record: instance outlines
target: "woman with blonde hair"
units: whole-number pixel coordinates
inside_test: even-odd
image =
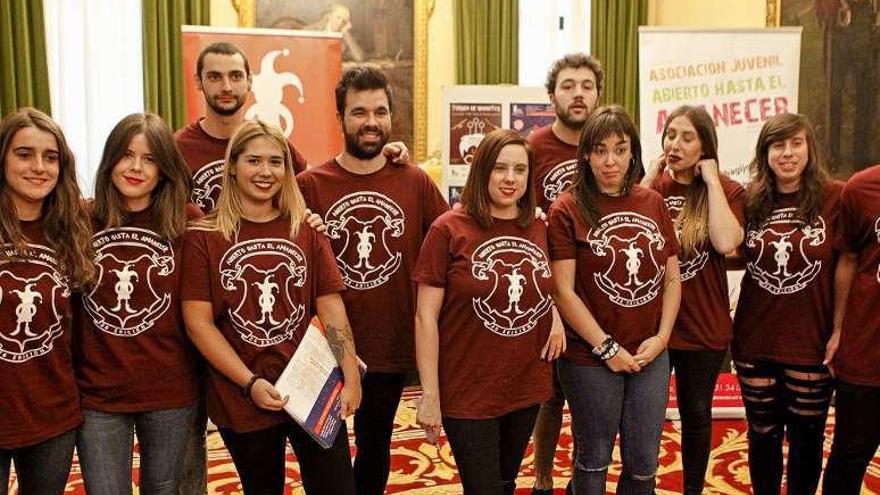
[[[87,216],[82,208],[73,155],[60,128],[49,116],[34,108],[24,108],[5,117],[0,123],[0,224],[0,339],[0,466],[0,493],[7,493],[10,463],[14,462],[21,493],[59,495],[65,491],[72,460],[77,428],[83,421],[73,367],[69,326],[69,299],[73,291],[85,289],[93,282],[95,275],[90,242],[91,232]]]
[[[299,462],[305,491],[310,494],[354,494],[354,488],[346,428],[344,422],[332,446],[325,450],[282,410],[289,397],[282,397],[273,385],[296,350],[308,326],[314,309],[326,328],[327,338],[344,375],[341,414],[343,418],[353,413],[360,403],[360,380],[351,330],[339,292],[345,288],[327,239],[305,225],[306,207],[295,181],[291,155],[279,129],[254,120],[241,125],[230,141],[224,171],[224,186],[214,212],[195,222],[185,236],[184,255],[185,274],[181,286],[183,315],[190,338],[209,363],[208,412],[230,452],[246,494],[282,494],[285,487],[285,442],[290,441]]]
[[[188,220],[202,215],[196,206],[188,204],[190,173],[177,149],[170,128],[159,116],[148,113],[125,116],[109,134],[96,176],[95,199],[91,204],[91,219],[95,233],[92,238],[98,275],[95,286],[76,301],[75,364],[85,420],[78,434],[77,445],[85,486],[91,495],[131,493],[133,437],[137,433],[141,461],[139,491],[145,494],[176,494],[187,436],[198,400],[195,361],[178,308],[182,237]]]
[[[743,187],[719,172],[718,145],[714,122],[703,107],[682,106],[674,110],[667,119],[662,135],[663,155],[654,164],[642,183],[651,187],[663,196],[679,240],[679,256],[682,285],[681,305],[669,343],[670,364],[675,377],[678,406],[682,424],[682,452],[684,472],[684,494],[702,494],[712,439],[712,403],[716,381],[732,337],[732,331],[724,256],[736,250],[743,238],[742,217]]]

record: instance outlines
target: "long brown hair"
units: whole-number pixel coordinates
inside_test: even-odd
[[[644,174],[642,159],[642,150],[638,133],[631,118],[620,105],[608,105],[596,109],[587,120],[581,133],[579,141],[577,175],[572,190],[572,194],[578,206],[579,211],[588,225],[595,227],[599,220],[599,211],[594,199],[601,193],[589,162],[589,156],[592,150],[608,137],[617,135],[629,138],[631,149],[631,158],[620,193],[627,196]]]
[[[59,269],[67,278],[71,288],[78,289],[85,287],[94,280],[96,272],[93,262],[93,253],[91,239],[91,227],[85,211],[76,177],[74,157],[59,126],[46,114],[34,108],[23,108],[0,121],[0,212],[0,244],[12,244],[17,252],[23,252],[27,242],[22,232],[13,201],[8,190],[5,174],[6,157],[14,135],[23,128],[33,127],[51,134],[55,137],[59,153],[59,174],[55,187],[43,200],[41,214],[41,225],[48,243],[58,256]]]
[[[747,223],[751,225],[762,225],[778,204],[779,198],[775,176],[768,163],[768,150],[772,144],[792,137],[801,131],[805,131],[808,153],[808,162],[803,170],[797,195],[797,218],[811,225],[820,214],[824,203],[825,186],[830,179],[820,155],[812,125],[805,116],[797,114],[780,114],[772,117],[766,121],[761,130],[756,144],[755,155],[750,165],[750,182],[746,191],[746,213]]]
[[[511,145],[523,146],[527,153],[529,166],[525,194],[516,202],[519,210],[516,222],[519,226],[525,228],[534,220],[536,202],[533,188],[532,153],[525,139],[519,134],[514,131],[506,129],[497,129],[486,135],[477,148],[461,197],[461,202],[468,214],[472,217],[484,228],[491,226],[493,219],[491,213],[491,199],[488,192],[489,179],[501,150],[506,146]]]
[[[223,173],[223,186],[215,209],[203,218],[192,222],[191,226],[196,229],[220,232],[226,241],[231,241],[240,223],[243,213],[240,196],[233,172],[239,156],[243,153],[248,142],[259,137],[264,137],[278,146],[284,158],[285,173],[281,189],[273,199],[274,206],[279,210],[281,216],[289,215],[290,221],[289,237],[294,239],[305,216],[305,201],[296,183],[292,157],[286,139],[277,127],[256,120],[243,123],[231,138],[228,145]]]
[[[112,181],[113,169],[124,156],[133,138],[138,134],[144,134],[160,175],[157,185],[151,192],[149,206],[159,235],[169,241],[174,241],[185,231],[187,218],[186,211],[190,187],[190,174],[187,165],[176,147],[171,130],[159,116],[151,113],[136,113],[123,118],[113,129],[108,136],[96,177],[94,215],[100,228],[115,228],[124,225],[129,213],[125,209],[122,196]]]
[[[708,196],[708,189],[701,176],[695,176],[693,182],[687,187],[683,207],[674,221],[676,229],[680,231],[680,253],[683,260],[689,258],[703,243],[709,239],[708,224],[709,213]],[[718,161],[718,141],[714,123],[708,112],[702,107],[684,105],[677,108],[668,116],[661,137],[661,147],[665,140],[669,126],[672,120],[678,117],[684,117],[688,119],[695,129],[701,146],[701,154],[700,159],[713,159]]]

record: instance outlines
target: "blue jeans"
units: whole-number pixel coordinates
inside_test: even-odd
[[[132,466],[133,436],[136,431],[140,449],[140,472],[139,493],[146,495],[174,495],[179,481],[185,444],[195,411],[194,407],[183,408],[135,413],[110,413],[87,409],[83,411],[85,420],[77,435],[77,447],[85,486],[90,495],[116,495],[132,493]]]
[[[10,462],[14,461],[18,479],[19,491],[20,495],[61,495],[65,490],[73,458],[73,453],[76,437],[76,429],[70,431],[32,446],[6,450],[0,448],[0,495],[7,495],[10,472]]]
[[[568,401],[572,419],[572,428],[576,449],[574,464],[573,488],[576,495],[604,495],[608,467],[611,463],[615,439],[619,431],[623,466],[617,489],[618,494],[651,495],[655,489],[659,447],[668,398],[669,380],[669,356],[664,352],[637,374],[614,373],[605,366],[598,367],[580,366],[564,359],[559,362],[560,381]]]
[[[208,419],[204,384],[200,389],[200,397],[187,434],[185,450],[177,492],[177,495],[207,495],[207,451],[206,432]]]

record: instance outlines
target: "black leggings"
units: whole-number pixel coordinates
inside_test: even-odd
[[[674,371],[675,376],[678,407],[681,418],[682,434],[682,456],[684,472],[684,495],[700,495],[703,491],[704,481],[712,445],[712,403],[716,383],[726,352],[709,350],[701,351],[672,350],[669,351],[671,367]]]
[[[328,449],[324,449],[297,424],[291,421],[266,429],[245,433],[236,433],[229,429],[219,428],[220,434],[232,458],[239,475],[245,495],[283,495],[285,484],[285,442],[289,440],[298,460],[304,489],[308,495],[354,495],[355,491],[350,458],[347,428],[343,421],[334,444]]]
[[[535,405],[517,410],[496,418],[482,419],[459,419],[443,417],[443,425],[453,453],[465,495],[513,495],[516,485],[516,479],[535,421],[540,405]]]
[[[880,388],[856,385],[837,380],[835,409],[836,417],[833,442],[823,481],[823,493],[839,495],[859,495],[867,467],[873,458],[880,444]]]
[[[749,362],[735,361],[748,421],[749,468],[753,491],[757,495],[776,495],[780,493],[783,464],[783,437],[788,436],[789,450],[787,469],[787,495],[813,495],[816,491],[821,471],[825,424],[832,391],[832,381],[827,368],[821,365],[790,365],[767,361]]]
[[[390,468],[390,449],[395,417],[403,390],[406,377],[405,373],[389,373],[367,372],[362,379],[362,401],[354,417],[355,441],[357,448],[353,471],[358,495],[384,495]]]

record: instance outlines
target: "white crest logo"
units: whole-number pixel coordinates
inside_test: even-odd
[[[694,250],[689,259],[680,261],[679,265],[680,269],[680,274],[682,282],[692,279],[704,268],[709,258],[709,251],[700,248]],[[685,199],[683,196],[670,196],[664,199],[673,221],[677,217],[683,207]],[[681,237],[681,230],[679,225],[675,229],[676,238],[680,241]]]
[[[98,278],[95,287],[84,299],[84,306],[97,328],[111,335],[122,337],[133,337],[151,328],[167,311],[171,305],[171,296],[163,286],[175,269],[174,253],[171,244],[150,230],[131,227],[104,230],[93,235],[93,245],[96,250],[96,266],[98,270]],[[113,287],[114,298],[107,300],[101,295],[110,293],[102,287]],[[133,306],[133,296],[141,304]]]
[[[0,360],[12,363],[23,363],[33,358],[47,354],[53,349],[54,340],[63,333],[62,321],[63,315],[59,308],[63,299],[69,296],[66,279],[57,271],[57,264],[54,251],[44,246],[28,244],[23,255],[19,254],[15,260],[0,266],[0,306],[3,315],[10,317],[0,320]],[[1,249],[10,257],[16,254],[12,245],[4,245]],[[7,266],[13,263],[17,264],[22,268],[12,272]],[[2,287],[6,287],[5,293]]]
[[[487,240],[472,253],[472,274],[478,280],[493,282],[492,289],[485,296],[471,299],[475,313],[489,330],[504,337],[515,337],[528,332],[534,328],[538,321],[552,306],[552,299],[540,287],[539,279],[549,279],[551,274],[546,255],[537,245],[525,239],[509,236],[501,236]],[[534,301],[531,306],[522,307],[524,295],[527,301]]]
[[[597,227],[591,230],[588,236],[590,249],[597,257],[608,259],[608,267],[603,271],[593,275],[598,287],[616,304],[626,307],[640,306],[652,300],[659,294],[665,272],[665,265],[657,260],[666,243],[656,223],[650,218],[631,212],[621,212],[608,215],[600,220]],[[618,263],[623,263],[623,273],[618,267]]]
[[[220,191],[222,187],[223,171],[225,164],[225,159],[220,159],[206,164],[196,171],[193,175],[193,187],[191,195],[192,202],[200,207],[203,211],[208,212],[212,211],[216,206],[216,200],[219,196]]]
[[[392,252],[388,245],[391,238],[402,238],[405,228],[405,216],[401,208],[390,198],[377,192],[364,191],[349,194],[341,198],[328,209],[325,220],[327,224],[327,234],[333,245],[338,265],[346,287],[362,291],[383,285],[399,268],[402,260],[401,252]]]
[[[808,246],[814,247],[822,245],[826,239],[826,228],[824,219],[820,216],[814,225],[807,225],[796,217],[797,208],[783,208],[774,211],[767,222],[759,230],[749,229],[746,241],[746,247],[758,250],[757,261],[747,263],[747,270],[762,288],[775,295],[790,294],[802,290],[821,272],[822,260],[811,260],[806,251]]]
[[[555,201],[561,193],[565,191],[571,187],[577,171],[577,159],[573,159],[557,163],[543,179],[542,184],[545,199],[551,202]]]
[[[483,130],[487,124],[478,117],[475,117],[467,122],[468,134],[463,135],[460,139],[459,146],[459,152],[465,164],[470,165],[473,160],[475,151],[484,138]]]
[[[305,315],[305,304],[294,301],[294,289],[305,285],[307,268],[304,254],[297,245],[285,239],[268,239],[250,240],[236,244],[227,250],[220,262],[220,278],[222,288],[234,294],[237,301],[228,311],[230,320],[242,340],[257,347],[271,346],[290,339]]]
[[[246,119],[257,119],[277,125],[282,129],[284,136],[289,138],[294,128],[294,118],[292,113],[283,102],[284,87],[291,84],[299,93],[297,100],[300,104],[305,103],[303,84],[299,76],[291,72],[277,73],[274,66],[275,60],[279,55],[287,57],[290,53],[288,49],[270,51],[261,59],[260,72],[253,74],[252,90],[256,101],[247,111],[245,115]]]

